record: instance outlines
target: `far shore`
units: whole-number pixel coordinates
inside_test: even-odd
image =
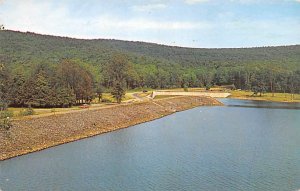
[[[13,121],[13,127],[7,131],[3,130],[0,130],[0,160],[4,160],[26,154],[41,150],[58,145],[97,135],[113,131],[160,118],[173,113],[189,109],[200,106],[218,106],[223,104],[215,99],[210,97],[200,96],[176,96],[157,100],[129,103],[128,103],[95,109],[75,111],[57,115],[49,115],[37,117],[25,118]]]
[[[292,99],[291,97],[292,95],[288,93],[274,93],[274,97],[272,93],[265,93],[260,96],[258,95],[254,96],[253,93],[254,92],[246,91],[230,91],[231,95],[227,98],[236,99],[245,100],[264,101],[274,102],[291,103],[300,103],[300,94],[294,94],[294,98]]]
[[[274,93],[274,95],[270,92],[262,93],[262,95],[254,95],[254,92],[245,90],[232,90],[225,88],[221,86],[216,86],[207,90],[204,88],[188,88],[185,90],[182,88],[167,89],[157,90],[151,90],[153,91],[162,93],[163,92],[181,92],[192,93],[196,92],[200,94],[200,93],[207,94],[213,97],[220,98],[225,97],[233,99],[252,100],[268,101],[273,102],[295,103],[300,103],[300,94],[298,93],[293,94],[293,99],[291,93]],[[228,97],[226,95],[227,93]]]
[[[300,102],[299,100],[289,101],[278,101],[265,99],[261,98],[260,100],[260,98],[252,97],[227,97],[230,99],[244,100],[259,101],[271,102],[286,103],[294,104],[296,103],[300,103]]]
[[[214,87],[209,90],[205,90],[205,88],[188,88],[186,93],[191,92],[197,92],[205,94],[212,94],[212,96],[217,98],[218,97],[220,98],[225,97],[233,99],[249,100],[266,101],[274,102],[295,103],[299,103],[300,101],[300,94],[294,93],[296,94],[284,93],[274,93],[274,94],[269,92],[265,93],[262,93],[262,95],[254,95],[254,92],[250,91],[242,90],[231,90],[224,88],[216,86],[217,87]],[[182,92],[185,90],[182,88],[177,88],[173,89],[169,89],[159,90],[159,92],[169,92],[167,93],[174,92]],[[227,96],[222,96],[227,94],[226,93],[231,95]],[[213,96],[214,95],[219,95],[217,94],[221,94],[221,96]]]

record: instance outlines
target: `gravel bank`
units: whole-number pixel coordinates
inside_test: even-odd
[[[124,104],[113,107],[94,110],[83,110],[79,112],[67,113],[65,114],[14,121],[13,126],[9,131],[0,130],[0,160],[3,160],[33,152],[61,144],[89,137],[127,127],[166,116],[175,112],[189,109],[194,107],[208,105],[223,105],[218,101],[209,97],[194,97],[177,97],[145,102]]]

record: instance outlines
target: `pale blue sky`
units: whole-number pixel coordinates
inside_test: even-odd
[[[75,0],[0,0],[0,23],[3,23],[7,29],[23,31],[31,31],[37,33],[90,39],[93,38],[103,38],[151,42],[170,45],[193,47],[202,47],[207,48],[268,46],[300,44],[300,0],[171,0],[151,0],[147,1],[143,0]]]

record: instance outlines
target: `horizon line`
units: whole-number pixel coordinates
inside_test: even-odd
[[[4,29],[0,31],[8,31],[13,32],[34,34],[37,35],[54,37],[65,38],[76,40],[86,40],[90,41],[95,40],[106,40],[121,41],[125,42],[142,43],[152,44],[154,45],[170,47],[178,48],[193,49],[243,49],[262,48],[270,48],[275,47],[273,48],[280,47],[295,46],[299,46],[300,44],[295,44],[277,45],[269,45],[259,46],[239,47],[224,47],[220,48],[214,47],[206,48],[208,47],[196,47],[180,46],[165,44],[158,43],[154,42],[147,41],[131,40],[120,39],[108,38],[100,38],[102,37],[96,38],[84,38],[78,37],[64,36],[49,34],[45,34],[29,31],[24,31],[8,29]]]

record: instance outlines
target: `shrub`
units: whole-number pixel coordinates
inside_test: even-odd
[[[211,89],[211,85],[209,84],[208,85],[207,84],[205,88],[207,89],[205,90],[210,90]]]
[[[21,116],[25,116],[34,115],[35,113],[32,107],[29,107],[24,110],[21,110],[19,114]]]
[[[13,118],[13,112],[6,110],[4,110],[0,112],[0,128],[3,129],[8,130],[12,127],[11,118],[12,116]]]
[[[9,117],[9,118],[13,117],[13,112],[11,111],[6,110],[2,110],[1,112],[0,110],[0,119],[3,119]]]
[[[112,101],[108,99],[104,98],[102,98],[101,102],[106,103],[111,103]]]
[[[12,126],[11,120],[10,117],[5,118],[1,119],[0,120],[0,128],[2,129],[9,130]]]

